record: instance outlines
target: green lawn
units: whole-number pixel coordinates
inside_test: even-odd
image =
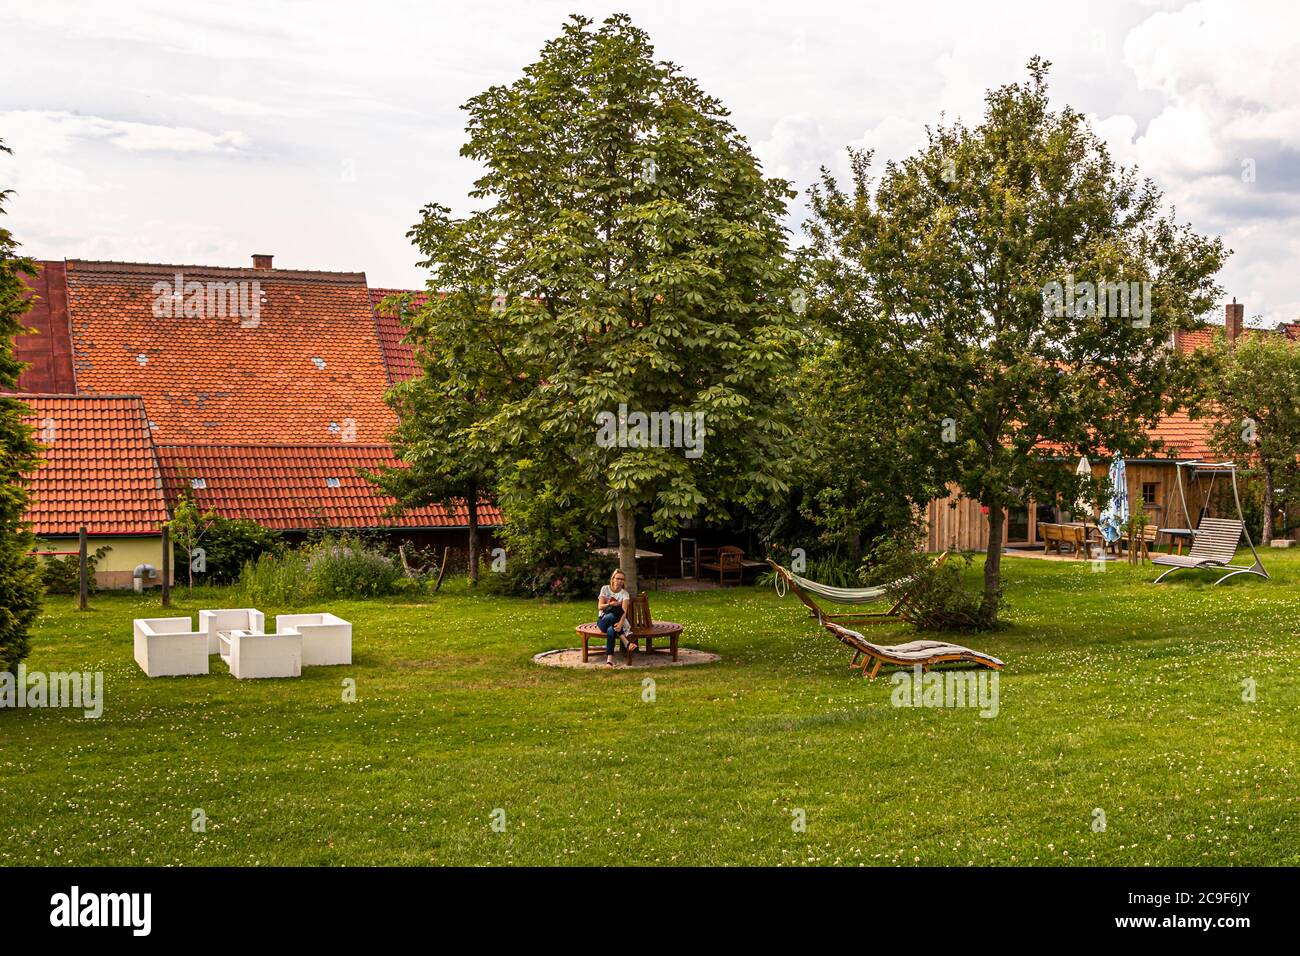
[[[147,680],[132,662],[131,618],[162,615],[156,598],[99,594],[86,614],[55,597],[40,618],[29,670],[104,670],[106,711],[98,721],[58,710],[0,710],[0,864],[1120,864],[1300,864],[1300,612],[1300,553],[1268,552],[1273,581],[1241,580],[1210,589],[1207,576],[1186,572],[1155,588],[1153,569],[1006,559],[1011,629],[966,640],[1004,659],[998,716],[985,720],[973,709],[896,709],[886,677],[869,682],[847,671],[847,652],[817,628],[791,596],[779,601],[769,588],[653,595],[655,615],[686,624],[685,644],[720,652],[718,665],[655,670],[655,701],[643,702],[642,671],[568,671],[532,665],[533,653],[574,643],[572,629],[595,605],[528,602],[454,591],[423,602],[345,601],[330,608],[354,623],[354,666],[308,669],[298,680],[236,682],[216,658],[210,676]],[[242,603],[233,591],[210,591],[187,600],[182,589],[173,615]],[[910,641],[902,625],[874,627],[875,635]],[[343,678],[356,679],[357,702],[342,701]],[[190,829],[196,807],[208,817],[206,834]],[[1245,679],[1256,681],[1257,701],[1242,701]],[[504,833],[490,826],[495,808],[506,811]],[[1094,808],[1105,812],[1105,832],[1093,832]],[[796,809],[806,815],[806,832],[791,828]]]

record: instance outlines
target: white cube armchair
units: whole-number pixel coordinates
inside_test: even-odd
[[[256,633],[264,632],[265,618],[263,612],[253,608],[199,610],[199,629],[208,635],[208,655],[223,653],[219,636],[221,632],[244,630]]]
[[[324,666],[352,664],[352,624],[330,613],[309,613],[304,614],[276,615],[276,633],[283,634],[292,630],[302,635],[302,666]]]
[[[209,674],[208,636],[202,629],[193,632],[190,617],[134,619],[134,658],[146,675],[153,677]]]
[[[303,663],[303,640],[301,635],[294,631],[274,634],[256,633],[237,629],[221,635],[222,657],[229,666],[231,675],[239,679],[300,677]]]

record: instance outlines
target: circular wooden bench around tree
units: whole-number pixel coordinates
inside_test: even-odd
[[[627,649],[627,664],[632,662],[632,651],[628,645],[629,638],[640,646],[645,654],[654,653],[653,643],[656,639],[669,641],[671,657],[674,662],[678,661],[678,641],[684,626],[676,623],[652,620],[647,596],[644,592],[631,600],[631,615],[632,631],[630,635],[622,634],[620,638]],[[607,635],[600,630],[595,621],[576,626],[576,632],[582,643],[582,662],[588,662],[589,642],[595,639],[598,643],[606,641]]]

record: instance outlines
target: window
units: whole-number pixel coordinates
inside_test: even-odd
[[[192,478],[190,482],[192,489],[197,490],[206,489],[206,480],[203,478]]]
[[[336,477],[326,477],[325,482],[326,486],[330,488],[339,488],[341,485],[340,479]]]
[[[1158,493],[1159,483],[1155,482],[1144,482],[1142,486],[1142,498],[1144,506],[1152,506],[1158,504]]]

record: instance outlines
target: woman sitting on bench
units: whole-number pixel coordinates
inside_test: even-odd
[[[615,570],[612,574],[608,585],[602,587],[598,599],[598,613],[597,624],[600,630],[607,635],[606,650],[606,666],[614,667],[613,655],[620,633],[629,634],[632,629],[630,619],[628,615],[631,599],[625,588],[625,576],[621,570]],[[634,652],[637,648],[635,641],[629,641],[629,650]]]

